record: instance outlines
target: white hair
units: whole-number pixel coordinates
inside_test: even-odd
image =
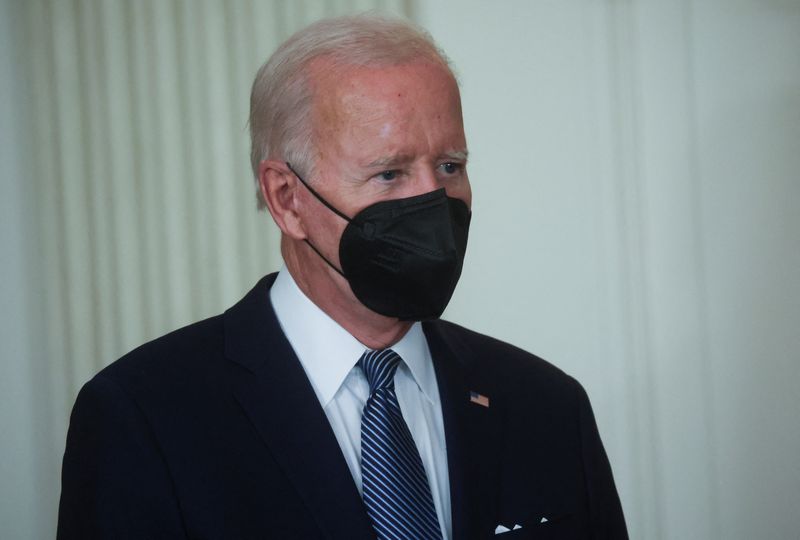
[[[377,67],[397,65],[420,59],[441,64],[452,74],[448,60],[427,32],[404,20],[369,13],[321,20],[299,31],[286,40],[258,70],[251,90],[249,124],[251,139],[251,164],[256,180],[259,208],[266,206],[258,186],[258,171],[261,161],[267,159],[280,159],[290,162],[293,168],[308,177],[312,176],[316,158],[311,121],[313,91],[307,67],[313,60],[323,57],[328,61],[328,66],[360,66]]]

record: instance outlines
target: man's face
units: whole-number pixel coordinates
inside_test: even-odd
[[[450,197],[458,198],[471,206],[471,192],[466,169],[466,147],[458,88],[450,73],[440,65],[424,62],[379,68],[352,67],[329,74],[314,76],[320,70],[311,69],[315,99],[312,117],[314,142],[317,150],[316,174],[311,180],[322,196],[350,218],[367,206],[382,200],[404,198],[444,188]],[[309,240],[339,268],[338,244],[346,222],[324,207],[304,189],[298,195],[303,197],[304,219]]]

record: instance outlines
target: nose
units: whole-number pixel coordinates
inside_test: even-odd
[[[436,175],[436,170],[433,166],[425,165],[419,169],[421,169],[418,176],[416,184],[417,184],[416,190],[419,194],[426,193],[440,189],[444,185],[441,179]]]

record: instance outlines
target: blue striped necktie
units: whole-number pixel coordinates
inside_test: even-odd
[[[401,360],[400,356],[391,349],[366,351],[358,362],[370,385],[370,394],[363,411],[361,427],[361,458],[363,497],[370,518],[379,539],[441,540],[442,536],[427,477],[418,451],[407,425],[403,419],[394,386],[394,376]]]

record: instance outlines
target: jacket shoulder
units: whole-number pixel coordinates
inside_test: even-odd
[[[546,360],[517,346],[472,330],[451,322],[440,320],[432,323],[433,328],[456,354],[467,361],[471,370],[476,372],[491,371],[501,378],[530,377],[539,380],[543,379],[550,383],[573,385],[578,382],[558,367]]]
[[[172,385],[179,381],[187,381],[201,376],[209,371],[213,371],[221,365],[224,354],[224,337],[222,315],[217,315],[173,331],[137,347],[101,370],[95,377],[110,379],[124,387],[146,383],[150,385]]]

